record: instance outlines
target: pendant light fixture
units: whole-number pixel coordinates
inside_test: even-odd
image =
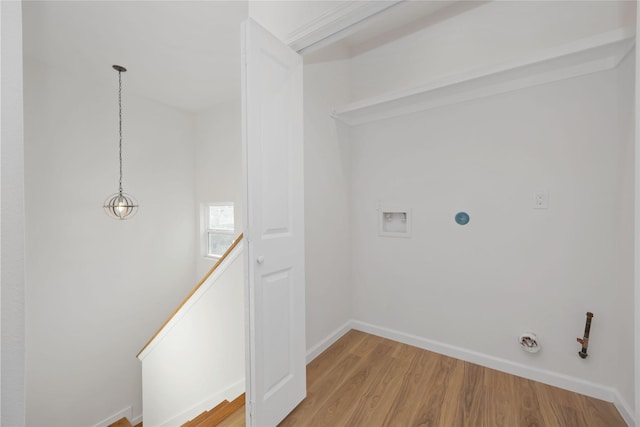
[[[107,197],[104,203],[104,209],[107,215],[115,219],[123,220],[133,217],[137,211],[139,205],[133,196],[123,192],[122,183],[122,110],[122,72],[128,71],[124,67],[117,65],[112,66],[118,73],[119,88],[118,89],[119,123],[119,188],[118,192]]]

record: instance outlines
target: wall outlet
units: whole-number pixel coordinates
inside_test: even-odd
[[[536,191],[534,194],[534,204],[533,208],[536,209],[548,209],[549,207],[549,196],[547,191]]]

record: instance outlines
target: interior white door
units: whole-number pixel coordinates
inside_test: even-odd
[[[243,136],[246,205],[245,212],[245,235],[248,244],[245,252],[248,304],[248,339],[249,353],[247,379],[248,425],[262,427],[276,426],[306,395],[304,231],[304,210],[302,92],[302,58],[254,21],[248,20],[243,25]]]

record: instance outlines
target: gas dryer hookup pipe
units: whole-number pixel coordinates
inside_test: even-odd
[[[589,338],[591,323],[593,317],[593,313],[587,311],[586,316],[587,316],[586,321],[585,329],[583,338],[577,338],[577,341],[582,345],[582,349],[578,353],[581,358],[584,359],[588,356],[587,351],[588,346]]]

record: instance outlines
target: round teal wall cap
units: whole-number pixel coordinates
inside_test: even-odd
[[[465,225],[469,222],[470,218],[468,214],[465,212],[460,212],[455,215],[455,220],[457,224],[461,225]]]

